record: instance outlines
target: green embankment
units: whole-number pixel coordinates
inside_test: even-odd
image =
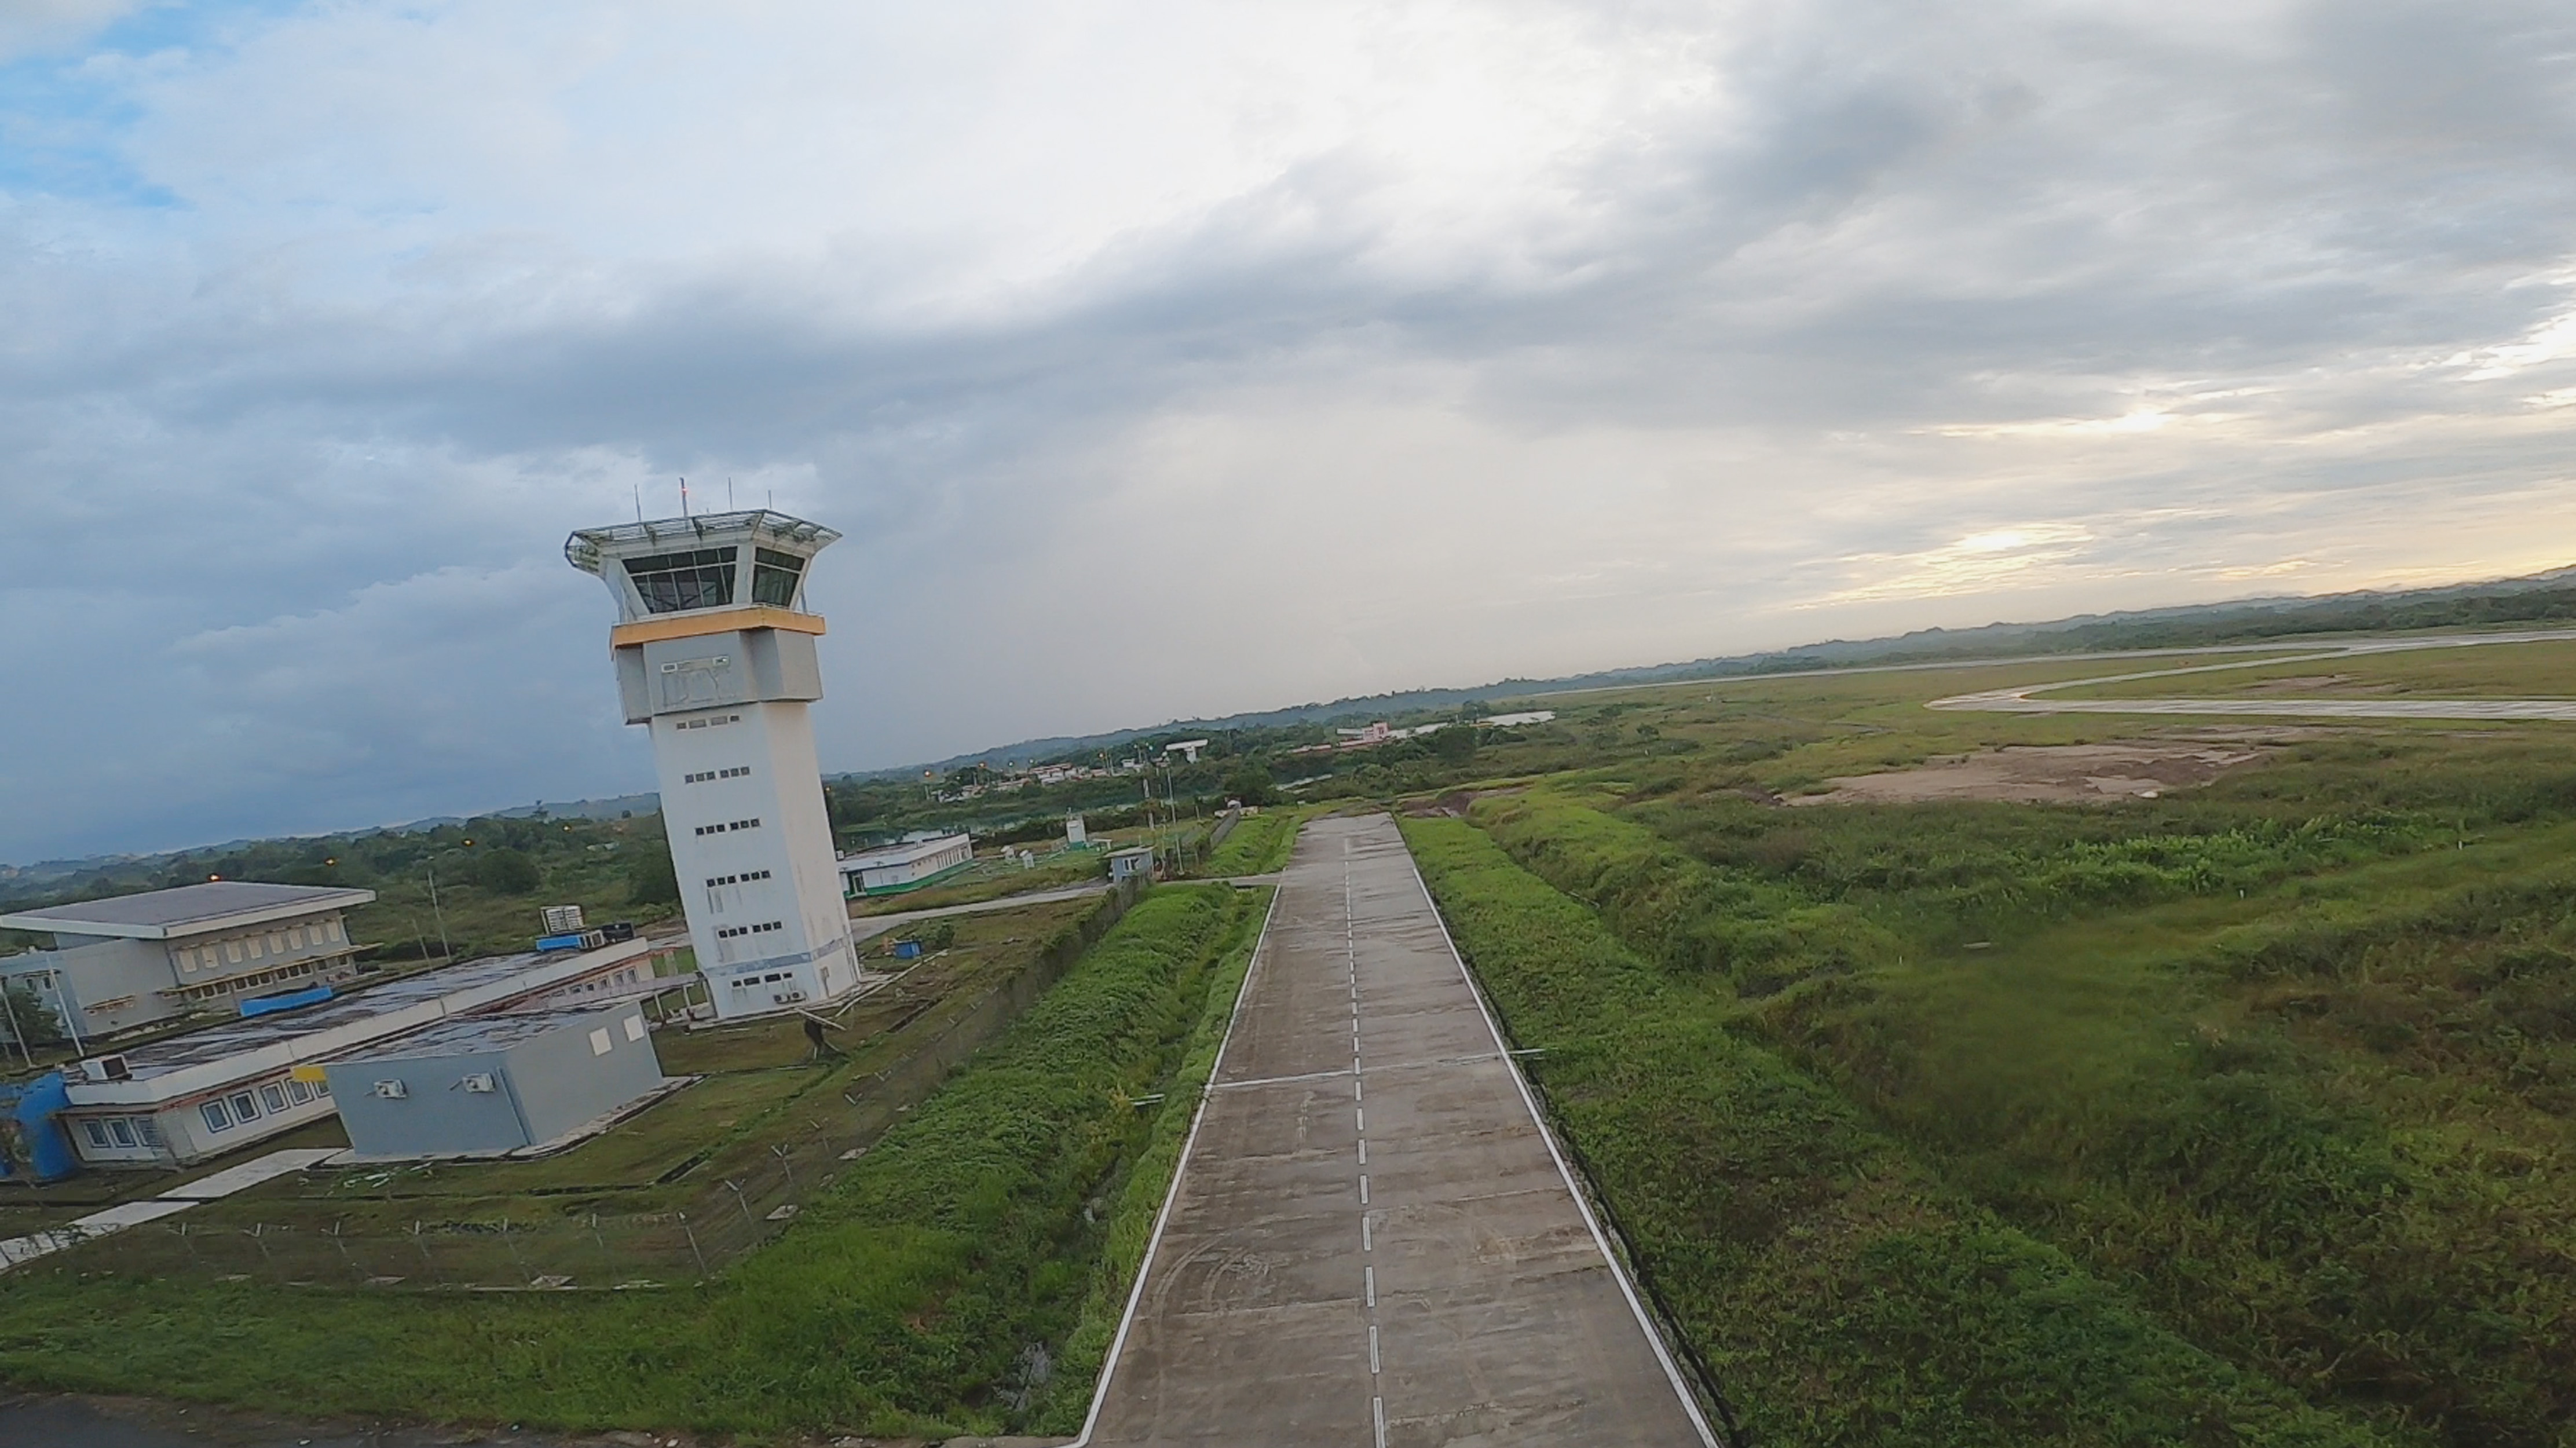
[[[1039,1412],[1079,1417],[1101,1344],[1100,1303],[1120,1298],[1133,1263],[1136,1204],[1159,1195],[1194,1093],[1175,1085],[1176,1072],[1201,1071],[1212,1019],[1220,1031],[1264,901],[1223,887],[1165,887],[1148,895],[1004,1035],[813,1199],[783,1238],[705,1288],[620,1293],[441,1296],[27,1272],[0,1285],[0,1376],[17,1385],[559,1427],[676,1428],[758,1435],[807,1432],[933,1434],[1018,1428]]]
[[[1300,825],[1313,811],[1275,806],[1258,815],[1245,816],[1210,856],[1201,873],[1217,877],[1234,877],[1272,873],[1285,866]]]
[[[1798,1066],[1954,1191],[2069,1256],[2189,1342],[2381,1431],[2459,1445],[2568,1443],[2576,1404],[2576,1179],[2550,1170],[2575,1148],[2576,832],[2553,808],[2560,780],[2486,780],[2470,769],[2453,811],[2391,807],[2387,794],[2427,788],[2424,778],[2323,780],[2293,796],[2279,777],[2247,776],[2188,803],[2081,811],[1945,805],[1781,812],[1723,799],[1533,793],[1480,807],[1475,818],[1518,860],[1585,901],[1701,1012]],[[2277,807],[2302,796],[2320,809],[2291,821]]]
[[[1833,1093],[1730,1029],[1731,994],[1672,976],[1621,944],[1591,911],[1520,867],[1469,823],[1410,819],[1404,830],[1459,943],[1519,1044],[1545,1048],[1535,1078],[1685,1336],[1712,1366],[1743,1425],[1764,1443],[1927,1445],[2203,1443],[2361,1445],[2383,1440],[2183,1341],[2070,1260],[1941,1183]]]

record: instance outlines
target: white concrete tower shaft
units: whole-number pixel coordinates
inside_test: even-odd
[[[813,556],[841,536],[832,530],[765,509],[580,530],[566,541],[567,560],[604,580],[619,606],[610,641],[626,722],[650,727],[666,831],[696,955],[720,1017],[731,1017],[807,1007],[845,995],[860,983],[807,709],[822,693],[815,644],[825,620],[804,608],[804,581]]]

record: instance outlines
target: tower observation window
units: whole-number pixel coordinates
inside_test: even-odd
[[[649,613],[661,613],[730,605],[733,599],[735,567],[732,549],[700,549],[626,559],[624,565]]]
[[[754,603],[791,608],[806,560],[797,556],[764,548],[756,548],[752,593]]]

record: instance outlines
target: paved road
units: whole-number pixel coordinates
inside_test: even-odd
[[[2576,699],[2192,698],[2063,699],[2045,696],[2071,688],[2310,662],[2330,662],[2386,653],[2576,639],[2576,630],[2532,630],[2501,633],[2351,640],[2305,652],[2186,668],[2127,673],[1960,695],[1930,701],[1926,707],[1946,711],[2175,715],[2248,717],[2452,720],[2576,720]]]
[[[1712,1442],[1568,1182],[1441,927],[1391,819],[1318,819],[1304,828],[1119,1340],[1085,1441],[1101,1445],[1223,1445],[1228,1448],[1478,1445],[1683,1445]]]

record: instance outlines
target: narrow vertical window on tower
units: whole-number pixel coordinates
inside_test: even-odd
[[[763,548],[756,548],[752,592],[754,603],[792,608],[805,560],[794,555]]]

